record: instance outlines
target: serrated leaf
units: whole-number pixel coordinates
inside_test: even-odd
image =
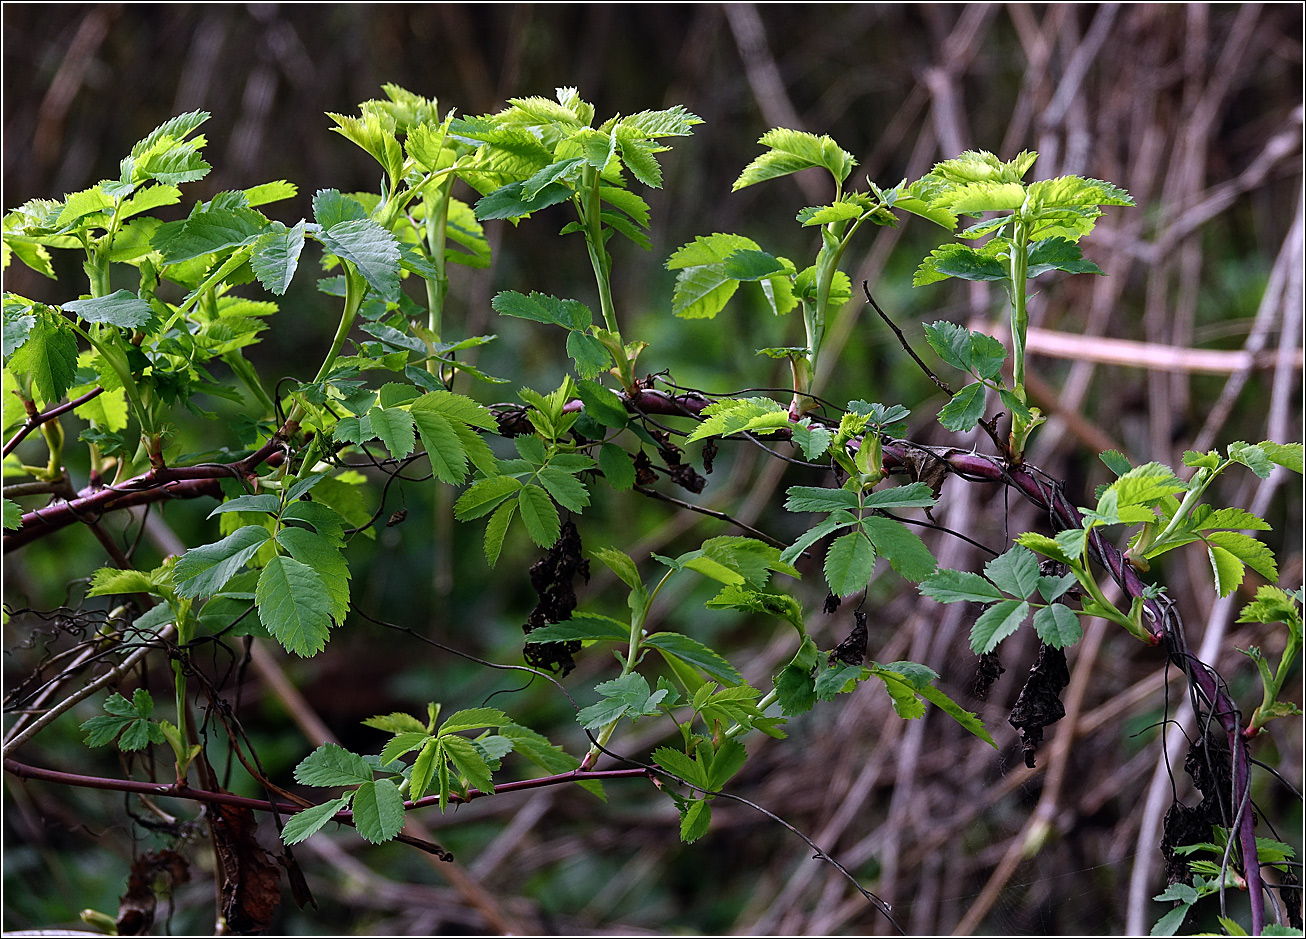
[[[636,480],[636,475],[633,460],[628,452],[614,444],[606,443],[599,449],[598,463],[604,477],[613,488],[619,491],[625,491],[632,488]]]
[[[474,210],[477,219],[481,220],[521,218],[546,207],[565,201],[572,196],[573,190],[570,185],[560,182],[545,185],[530,197],[524,195],[525,181],[508,183],[477,201]]]
[[[1225,550],[1271,582],[1278,581],[1278,571],[1273,552],[1267,545],[1253,537],[1236,532],[1224,531],[1215,531],[1204,535],[1208,545],[1216,545]]]
[[[256,525],[242,527],[218,542],[189,549],[177,562],[174,572],[178,595],[185,597],[207,596],[218,592],[245,564],[271,536],[266,528]]]
[[[378,715],[362,721],[363,725],[386,732],[393,733],[418,732],[426,733],[425,725],[415,717],[405,712],[393,712],[386,715]]]
[[[1007,594],[1020,599],[1024,599],[1034,592],[1038,585],[1039,571],[1038,563],[1032,552],[1023,546],[1017,545],[998,557],[987,562],[985,566],[985,576]]]
[[[260,618],[272,635],[289,651],[304,657],[315,655],[324,648],[332,622],[332,601],[322,577],[312,568],[292,558],[276,556],[265,567],[259,578],[255,598]]]
[[[1082,637],[1082,628],[1077,615],[1063,604],[1053,603],[1036,611],[1033,618],[1033,626],[1040,639],[1047,645],[1060,649],[1073,645]]]
[[[359,756],[334,743],[324,743],[295,767],[294,774],[296,781],[303,785],[319,787],[349,786],[372,780],[373,772],[370,766]]]
[[[491,517],[487,525],[484,542],[484,553],[487,561],[492,568],[496,565],[507,529],[518,506],[517,501],[513,500],[500,505]]]
[[[864,496],[863,505],[867,508],[890,509],[897,508],[930,507],[936,504],[936,499],[928,484],[921,482],[914,483],[873,491]]]
[[[47,402],[58,402],[75,380],[78,354],[76,337],[71,327],[65,325],[59,317],[44,313],[37,316],[25,342],[9,356],[8,369],[15,374],[29,376],[38,393]]]
[[[337,622],[342,622],[349,609],[349,587],[350,573],[347,561],[337,545],[321,534],[303,528],[287,527],[277,532],[276,539],[294,559],[307,565],[320,575],[331,602],[330,617]]]
[[[938,571],[921,583],[920,593],[942,603],[968,602],[985,603],[1002,600],[1003,596],[1000,590],[980,575],[973,572],[946,569]]]
[[[995,238],[980,249],[954,243],[945,244],[933,250],[924,260],[913,277],[913,286],[923,286],[953,277],[970,281],[999,281],[1008,279],[1010,275],[1009,266],[998,255],[1003,246],[1002,239]]]
[[[687,801],[681,818],[680,837],[682,842],[688,844],[692,843],[706,834],[710,827],[711,813],[711,806],[705,799]]]
[[[302,220],[292,228],[267,232],[256,239],[250,261],[251,270],[266,289],[277,295],[284,295],[290,284],[296,271],[304,242],[305,224]]]
[[[829,548],[824,565],[824,572],[832,593],[837,596],[847,596],[865,589],[873,571],[876,558],[875,547],[862,531],[853,531],[836,539]]]
[[[573,331],[568,335],[566,343],[566,352],[574,361],[577,373],[583,379],[592,379],[603,374],[612,366],[613,361],[611,353],[597,338],[580,331]]]
[[[835,511],[827,519],[810,529],[802,535],[789,547],[782,552],[780,558],[783,562],[792,564],[809,548],[818,541],[835,531],[859,523],[857,517],[846,511]]]
[[[382,441],[393,457],[401,460],[412,452],[415,445],[414,420],[409,412],[399,408],[387,408],[373,407],[367,414],[373,434]]]
[[[909,581],[918,582],[930,576],[937,567],[937,562],[922,540],[897,520],[880,517],[867,517],[862,520],[862,528],[873,544],[878,554],[886,558],[897,573]]]
[[[971,734],[986,742],[996,750],[997,745],[976,714],[966,710],[933,685],[928,684],[918,688],[916,692],[949,715]]]
[[[287,820],[282,830],[282,840],[284,844],[289,845],[300,843],[322,828],[339,812],[350,805],[354,793],[348,796],[332,800],[328,802],[299,811]]]
[[[390,779],[377,779],[363,783],[356,792],[352,803],[354,825],[360,836],[374,845],[394,839],[404,825],[404,799],[397,786]]]
[[[832,512],[840,510],[855,510],[859,507],[857,494],[849,490],[799,486],[792,486],[787,491],[787,496],[784,508],[791,512]]]
[[[571,330],[585,330],[592,324],[592,314],[588,307],[578,301],[561,299],[536,292],[526,295],[513,291],[502,291],[492,299],[492,307],[501,314],[559,326]]]
[[[92,323],[106,323],[125,328],[138,328],[148,323],[153,314],[151,307],[136,295],[123,288],[106,296],[62,303],[62,307],[74,313],[84,321]]]
[[[716,652],[696,640],[679,633],[659,632],[645,638],[644,645],[651,646],[667,657],[675,657],[701,670],[706,674],[728,686],[738,685],[743,679],[739,672],[725,659]]]
[[[653,761],[661,768],[695,786],[708,789],[706,774],[704,768],[698,761],[682,752],[668,747],[658,747],[652,754]]]
[[[805,132],[775,127],[759,138],[759,143],[771,149],[754,159],[743,171],[731,187],[733,191],[770,179],[779,177],[811,167],[822,166],[829,170],[838,183],[842,183],[857,163],[852,154],[842,150],[832,138],[826,135],[818,136]]]
[[[430,734],[423,728],[416,730],[406,730],[398,732],[386,744],[380,753],[380,760],[383,765],[387,764],[412,751],[426,746],[428,740],[432,739]]]
[[[581,640],[603,640],[626,641],[630,639],[630,625],[613,618],[598,614],[574,612],[569,619],[559,623],[540,626],[530,631],[526,637],[526,643],[536,643]]]
[[[980,616],[972,627],[970,644],[973,651],[979,654],[989,653],[1005,638],[1015,632],[1029,615],[1030,607],[1024,600],[1008,599],[994,604]]]
[[[941,425],[952,432],[963,432],[974,428],[983,415],[985,400],[985,386],[980,382],[974,382],[961,389],[939,412],[938,419]]]
[[[620,429],[625,427],[629,420],[629,416],[621,399],[612,391],[593,381],[580,380],[576,382],[577,393],[586,408],[586,412],[600,424],[611,429]]]
[[[394,302],[399,300],[399,262],[401,253],[395,237],[373,220],[367,218],[341,222],[321,231],[318,236],[329,251],[342,259],[353,263],[358,272],[383,300]]]
[[[467,455],[451,421],[439,412],[427,409],[418,409],[415,404],[409,411],[427,453],[433,473],[441,481],[452,484],[460,484],[467,476]]]
[[[544,548],[551,547],[558,539],[560,532],[560,520],[557,510],[547,492],[541,487],[531,484],[525,484],[518,495],[519,509],[528,534],[537,545]]]
[[[737,399],[724,399],[707,406],[702,413],[705,418],[687,439],[693,441],[716,435],[726,436],[742,430],[759,418],[765,421],[778,421],[782,414],[787,422],[787,408],[768,398],[760,397]]]

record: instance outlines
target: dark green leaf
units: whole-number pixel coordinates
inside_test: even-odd
[[[125,328],[138,328],[148,323],[153,313],[149,305],[134,294],[123,288],[107,296],[62,303],[63,308],[74,313],[84,321],[94,323],[106,323]]]

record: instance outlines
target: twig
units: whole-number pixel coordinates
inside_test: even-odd
[[[918,365],[935,385],[951,397],[953,393],[949,385],[937,376],[923,361],[910,346],[902,332],[880,307],[869,291],[868,281],[863,280],[863,289],[868,302],[882,319],[896,335],[901,346]]]
[[[30,415],[10,439],[0,449],[0,456],[8,456],[32,430],[49,421],[92,400],[104,391],[103,387],[98,386],[89,392],[62,404],[50,408],[43,412]]]

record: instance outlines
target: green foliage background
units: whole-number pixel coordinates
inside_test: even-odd
[[[806,177],[731,194],[729,187],[771,125],[829,134],[860,160],[854,174],[888,186],[964,149],[1040,150],[1039,176],[1075,172],[1121,184],[1141,207],[1105,217],[1087,252],[1111,277],[1044,286],[1033,325],[1183,347],[1240,349],[1255,319],[1273,282],[1277,264],[1301,269],[1289,237],[1301,209],[1301,14],[1294,6],[678,5],[6,5],[4,9],[4,207],[81,189],[108,175],[133,142],[174,113],[204,107],[213,172],[184,202],[282,177],[300,186],[276,217],[293,224],[318,189],[375,190],[374,163],[329,130],[325,111],[348,113],[390,81],[471,115],[498,109],[506,98],[574,84],[602,115],[682,104],[706,122],[664,159],[664,188],[651,192],[653,251],[615,246],[617,304],[636,318],[623,331],[653,344],[639,364],[713,393],[784,384],[785,376],[752,349],[794,343],[796,324],[739,299],[713,322],[672,319],[668,254],[700,234],[735,231],[789,257],[814,249],[792,216],[828,194]],[[1004,752],[973,744],[938,715],[901,725],[869,686],[847,703],[821,705],[791,728],[791,739],[754,746],[737,790],[801,827],[867,879],[913,933],[955,929],[1044,791],[1046,775],[1024,773],[1006,716],[1035,646],[1003,652],[1009,672],[986,705],[966,695],[975,665],[957,616],[885,578],[869,598],[872,657],[922,661],[943,674],[948,692],[984,717]],[[782,830],[741,807],[717,807],[712,832],[692,847],[677,843],[675,809],[639,783],[611,784],[606,807],[578,790],[499,797],[426,819],[508,919],[530,931],[670,929],[807,933],[883,931],[886,924]],[[1054,834],[1004,883],[981,928],[1007,932],[1122,931],[1141,800],[1157,758],[1161,658],[1112,634],[1089,663],[1078,736],[1061,764]],[[448,526],[448,488],[427,484],[398,488],[385,509],[408,509],[408,521],[351,547],[355,603],[372,614],[497,661],[520,661],[520,625],[535,599],[525,572],[539,553],[525,537],[510,538],[494,571],[484,567],[478,526]],[[555,691],[451,660],[402,636],[352,618],[319,658],[283,663],[311,706],[346,745],[372,753],[380,738],[360,720],[437,698],[452,708],[490,703],[583,749],[570,709]],[[1201,434],[1228,376],[1084,364],[1036,355],[1031,372],[1061,395],[1069,416],[1045,429],[1030,459],[1087,496],[1107,476],[1095,453],[1108,446],[1173,465]],[[73,923],[81,907],[115,910],[132,852],[154,847],[149,835],[122,825],[119,796],[5,781],[5,929]],[[367,847],[345,832],[334,848],[299,851],[322,908],[281,911],[286,932],[423,933],[487,928],[495,920],[403,845]],[[461,335],[499,333],[477,365],[541,390],[556,387],[565,358],[560,335],[492,312],[489,299],[501,289],[593,299],[591,277],[576,244],[551,236],[566,220],[549,209],[523,228],[487,225],[496,253],[491,271],[456,271],[446,322]],[[922,321],[991,322],[999,299],[969,286],[910,287],[917,261],[941,240],[926,224],[867,237],[845,265],[923,351]],[[948,440],[924,419],[942,403],[881,322],[854,302],[832,331],[845,346],[825,396],[903,401],[916,411],[915,439]],[[628,493],[585,512],[584,543],[675,555],[727,526]],[[780,509],[785,485],[822,485],[819,473],[779,475],[752,450],[724,447],[703,501],[791,541],[801,522]],[[48,610],[103,561],[96,543],[71,529],[5,559],[6,604]],[[336,317],[301,275],[253,359],[266,377],[311,377]],[[779,633],[731,613],[702,614],[703,588],[656,611],[668,623],[736,653],[744,673],[766,674],[784,650],[767,646]],[[1211,441],[1260,440],[1275,423],[1300,440],[1299,395],[1273,396],[1274,370],[1252,372]],[[266,686],[247,678],[241,714],[269,774],[281,780],[310,749]],[[1023,507],[959,491],[951,525],[991,545],[1033,523]],[[84,751],[75,727],[90,711],[71,715],[23,753],[33,762],[117,774],[109,757]],[[1282,490],[1267,509],[1285,586],[1301,583],[1301,498]],[[1212,613],[1199,557],[1158,566],[1192,630]],[[28,617],[5,625],[5,682],[12,683],[53,640],[54,626]],[[202,877],[177,891],[173,931],[205,929],[213,898]],[[1275,723],[1260,755],[1300,785],[1301,738]],[[1255,676],[1231,645],[1267,644],[1268,630],[1245,627],[1216,664],[1246,698]],[[163,517],[184,542],[198,539],[209,504],[168,506]],[[54,284],[12,266],[5,288],[39,300],[67,300]],[[1280,786],[1255,793],[1264,817],[1300,824],[1300,809]],[[596,570],[581,603],[620,615],[615,578]],[[848,608],[811,626],[827,648],[849,632]],[[136,557],[147,568],[175,548],[147,534]],[[582,657],[569,686],[601,679],[604,661]],[[183,428],[194,452],[214,445],[210,423]],[[657,745],[637,732],[612,743],[619,753]],[[486,402],[512,397],[483,385],[459,388]],[[121,518],[113,530],[131,544],[140,525]],[[1224,505],[1251,497],[1231,481]],[[955,548],[945,564],[977,566]],[[815,576],[804,606],[820,609]]]

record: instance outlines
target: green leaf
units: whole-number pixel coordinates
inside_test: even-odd
[[[1077,615],[1063,604],[1053,603],[1036,611],[1033,618],[1033,626],[1040,639],[1047,645],[1060,649],[1070,646],[1078,642],[1082,635],[1082,629]]]
[[[29,376],[36,390],[47,403],[58,402],[74,381],[78,356],[76,336],[71,327],[66,325],[60,316],[42,313],[37,316],[25,342],[9,356],[8,369],[16,374]]]
[[[1005,247],[1002,239],[994,238],[980,249],[954,243],[945,244],[932,251],[921,264],[913,278],[913,286],[923,286],[953,277],[970,281],[1000,281],[1008,279],[1010,274],[1009,266],[997,255]]]
[[[387,715],[378,715],[362,721],[365,726],[391,733],[404,733],[408,732],[427,733],[425,726],[419,719],[403,712],[393,712]]]
[[[380,760],[383,765],[390,763],[402,756],[414,750],[425,747],[433,737],[423,728],[414,730],[405,730],[397,733],[386,743],[380,755]]]
[[[686,801],[683,809],[681,821],[680,834],[681,841],[687,844],[692,843],[702,837],[710,828],[711,810],[710,804],[704,799]]]
[[[551,465],[543,468],[539,471],[536,478],[558,504],[579,515],[590,502],[589,493],[585,486],[574,475]]]
[[[801,446],[805,458],[810,461],[818,459],[828,450],[833,437],[830,431],[822,425],[809,423],[806,419],[801,423],[792,425],[790,429],[793,440]]]
[[[924,715],[925,707],[919,696],[920,688],[895,671],[876,666],[869,671],[882,681],[891,699],[895,712],[901,719],[917,719]]]
[[[728,686],[738,685],[742,680],[742,676],[729,662],[716,652],[696,640],[679,633],[659,632],[645,638],[643,644],[655,648],[665,657],[675,657],[701,670],[706,674]],[[624,639],[629,637],[623,636],[618,638]]]
[[[1007,599],[994,604],[980,616],[972,627],[970,644],[973,651],[980,655],[992,652],[1003,639],[1015,632],[1028,616],[1030,611],[1030,605],[1023,600]]]
[[[1259,445],[1263,453],[1273,462],[1299,474],[1303,474],[1303,443],[1280,444],[1270,441],[1263,441]]]
[[[940,690],[932,685],[927,684],[916,689],[918,693],[950,716],[971,734],[986,742],[996,750],[997,745],[976,714],[965,710]]]
[[[292,228],[277,227],[259,237],[255,242],[250,261],[251,270],[266,289],[277,295],[284,295],[290,284],[296,271],[304,242],[305,224],[302,220]]]
[[[974,382],[961,389],[939,412],[938,419],[941,425],[952,432],[963,432],[974,428],[983,415],[985,402],[985,385],[980,382]]]
[[[92,575],[90,588],[85,597],[91,597],[120,594],[141,593],[153,594],[163,596],[172,583],[172,571],[164,566],[152,572],[111,568],[100,568]]]
[[[1011,596],[1022,599],[1032,594],[1038,585],[1040,573],[1037,560],[1031,551],[1023,546],[1017,545],[998,557],[986,563],[985,572],[987,578],[1003,591]]]
[[[624,428],[628,424],[629,416],[621,399],[612,391],[593,381],[582,380],[575,382],[578,395],[585,406],[586,413],[603,426],[614,429]]]
[[[930,507],[936,504],[936,499],[928,484],[921,482],[916,482],[871,492],[864,497],[863,504],[865,508],[896,509],[918,507]]]
[[[303,785],[318,787],[349,786],[373,780],[373,771],[363,758],[334,743],[324,743],[297,765],[294,771],[295,780]]]
[[[810,667],[806,669],[791,664],[784,667],[775,678],[774,689],[784,717],[792,717],[810,710],[817,701],[815,686]]]
[[[280,512],[281,502],[278,496],[270,493],[243,495],[230,499],[213,509],[207,517],[211,518],[215,515],[231,512],[238,512],[261,513],[275,516]]]
[[[723,308],[738,288],[739,279],[727,272],[726,260],[742,251],[758,252],[758,245],[750,239],[734,234],[717,233],[700,237],[676,250],[666,263],[667,270],[679,270],[671,309],[674,314],[683,318],[712,318]],[[749,273],[741,268],[740,273]]]
[[[1052,270],[1059,270],[1071,273],[1089,273],[1103,275],[1104,273],[1097,265],[1090,261],[1083,260],[1080,248],[1074,242],[1062,237],[1054,237],[1030,243],[1029,247],[1027,277],[1033,278]]]
[[[598,463],[604,477],[613,488],[619,491],[627,491],[635,485],[636,475],[633,460],[625,450],[615,444],[604,443],[599,450]]]
[[[631,673],[620,678],[600,683],[594,689],[603,697],[599,702],[582,709],[577,715],[577,719],[587,730],[598,730],[624,716],[633,720],[642,716],[659,714],[658,705],[668,692],[663,689],[650,693],[647,681],[637,673]]]
[[[245,564],[271,536],[267,529],[261,526],[243,526],[218,542],[189,549],[177,562],[174,572],[178,595],[184,597],[208,596],[217,593]]]
[[[432,471],[439,480],[452,484],[460,484],[467,476],[467,454],[452,422],[436,410],[416,408],[416,402],[409,412],[420,436],[430,462]]]
[[[848,665],[833,659],[827,667],[819,669],[815,677],[814,690],[818,700],[831,701],[840,693],[851,691],[858,681],[868,678],[871,672],[865,667]]]
[[[284,844],[289,845],[300,843],[322,828],[339,812],[349,806],[353,798],[353,792],[347,796],[335,799],[328,802],[299,811],[286,821],[282,831],[282,840]]]
[[[440,736],[439,741],[446,756],[470,786],[486,793],[493,793],[494,789],[490,767],[470,740],[454,735]]]
[[[523,181],[509,183],[479,200],[475,206],[476,218],[483,221],[493,219],[514,219],[526,216],[536,211],[564,201],[572,196],[574,190],[568,184],[560,182],[546,185],[528,198],[524,193],[527,184]]]
[[[705,418],[687,439],[693,441],[715,435],[726,436],[742,430],[763,428],[777,429],[788,424],[788,409],[767,397],[752,397],[739,399],[724,399],[707,406],[702,413]]]
[[[331,603],[330,615],[335,622],[343,622],[349,608],[349,587],[350,571],[344,555],[330,539],[316,532],[296,527],[286,527],[277,532],[276,540],[296,560],[310,567],[321,576]]]
[[[567,354],[574,360],[577,373],[582,379],[591,379],[601,375],[612,366],[613,360],[610,351],[596,338],[583,332],[573,331],[567,336],[566,347]]]
[[[1117,505],[1121,506],[1136,505],[1153,505],[1167,497],[1187,490],[1187,483],[1179,479],[1169,467],[1155,462],[1149,462],[1128,471],[1111,483],[1107,490],[1116,492]]]
[[[810,529],[802,535],[788,548],[781,554],[780,559],[786,563],[792,563],[817,541],[838,530],[859,523],[857,517],[846,511],[835,511],[826,520]]]
[[[847,596],[865,589],[873,571],[876,558],[875,547],[862,531],[855,531],[837,538],[829,548],[824,566],[824,572],[832,593],[837,596]]]
[[[370,218],[341,222],[319,232],[319,237],[326,248],[338,257],[353,263],[359,273],[384,301],[397,302],[399,298],[399,269],[400,249],[394,236]]]
[[[255,598],[260,618],[273,636],[289,651],[304,657],[315,655],[324,648],[332,622],[332,600],[322,577],[312,568],[295,559],[276,556],[270,561],[259,577]]]
[[[523,522],[531,539],[539,546],[545,548],[551,547],[558,539],[560,532],[560,520],[557,510],[547,492],[542,488],[533,484],[525,484],[518,495],[518,502]]]
[[[857,494],[849,490],[799,486],[792,486],[787,491],[787,497],[784,507],[791,512],[832,512],[840,510],[855,510],[859,507]]]
[[[373,844],[379,844],[393,839],[402,829],[404,822],[404,799],[397,786],[389,778],[365,781],[357,790],[352,805],[355,828],[364,839]]]
[[[897,520],[879,517],[867,517],[862,520],[862,528],[873,544],[877,552],[888,560],[892,568],[901,576],[910,581],[919,582],[930,576],[937,567],[937,562],[922,540]]]
[[[805,169],[818,166],[826,168],[840,185],[847,177],[857,163],[851,154],[841,149],[831,137],[824,135],[819,137],[809,133],[776,127],[766,132],[759,140],[760,144],[771,149],[756,158],[745,168],[732,187],[732,192],[766,180],[790,174]]]
[[[652,756],[655,763],[662,769],[684,780],[690,784],[705,789],[710,789],[705,768],[698,761],[682,752],[668,747],[659,747],[653,751]]]
[[[496,565],[507,529],[518,506],[518,502],[514,500],[501,504],[491,517],[487,525],[484,543],[484,551],[486,559],[491,567]]]
[[[402,459],[410,454],[415,447],[414,419],[409,412],[402,409],[373,407],[368,414],[372,432],[383,442],[393,457]]]
[[[22,515],[21,508],[18,504],[6,498],[3,501],[3,528],[6,530],[15,530],[21,528],[21,519]]]
[[[942,603],[968,602],[987,603],[1002,600],[1003,596],[1000,590],[979,574],[973,572],[944,569],[936,572],[921,583],[920,593]]]
[[[526,636],[526,643],[536,643],[581,640],[606,640],[625,641],[630,639],[630,625],[604,615],[575,612],[568,620],[559,623],[542,626],[532,630]]]
[[[138,328],[148,323],[153,314],[151,307],[136,295],[123,288],[107,296],[62,303],[63,308],[74,313],[85,322],[96,323],[106,323],[125,328]]]
[[[586,330],[592,323],[592,313],[584,304],[574,300],[562,300],[549,295],[533,292],[528,296],[512,291],[502,291],[492,299],[492,307],[501,314],[559,326],[571,330]]]

